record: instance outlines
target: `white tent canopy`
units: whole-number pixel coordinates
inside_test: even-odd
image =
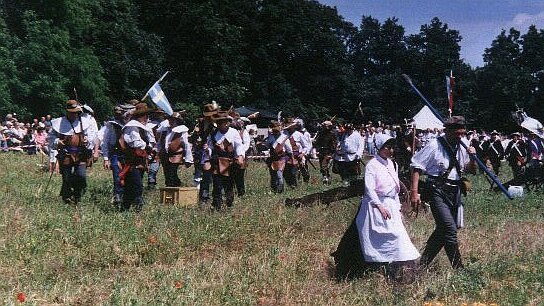
[[[432,112],[429,107],[425,105],[413,118],[413,124],[415,124],[416,129],[420,129],[424,130],[429,128],[432,129],[438,128],[439,129],[443,129],[443,124]]]

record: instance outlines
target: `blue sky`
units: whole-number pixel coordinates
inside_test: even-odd
[[[399,19],[398,23],[404,26],[407,34],[418,33],[421,25],[430,23],[432,17],[438,17],[443,23],[447,23],[449,28],[458,30],[463,38],[461,42],[461,57],[474,67],[483,65],[482,55],[485,48],[489,47],[492,41],[503,29],[507,30],[513,27],[525,34],[530,25],[534,24],[540,29],[544,28],[544,0],[448,0],[336,0],[317,0],[321,3],[331,6],[336,6],[340,15],[355,25],[359,27],[362,15],[371,16],[382,22],[389,17],[395,17]]]

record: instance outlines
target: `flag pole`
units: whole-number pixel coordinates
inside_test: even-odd
[[[158,80],[149,88],[153,88],[154,85],[161,82],[170,71],[166,71],[159,79],[160,80]],[[149,93],[149,89],[144,96],[140,101],[143,101],[148,97]]]

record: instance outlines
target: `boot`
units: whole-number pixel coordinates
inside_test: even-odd
[[[456,269],[460,269],[464,268],[458,246],[457,244],[453,245],[445,245],[445,247],[444,247],[450,262],[452,266],[452,268]]]

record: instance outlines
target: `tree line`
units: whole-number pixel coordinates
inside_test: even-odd
[[[42,0],[1,0],[0,7],[0,113],[16,112],[25,117],[62,113],[66,99],[75,97],[92,106],[101,120],[107,118],[114,104],[141,97],[159,76],[167,70],[172,71],[161,85],[174,108],[184,108],[195,115],[203,104],[215,100],[226,106],[250,106],[275,110],[309,119],[337,116],[346,120],[400,122],[413,115],[423,106],[400,76],[404,73],[409,74],[420,89],[446,115],[447,101],[444,78],[452,70],[456,78],[454,114],[465,115],[474,127],[511,130],[516,127],[509,114],[518,106],[524,108],[534,117],[544,119],[543,97],[544,65],[544,30],[531,26],[524,35],[517,29],[504,30],[484,52],[484,67],[473,68],[460,58],[461,34],[437,18],[421,26],[419,33],[408,35],[395,17],[382,21],[363,15],[358,27],[347,21],[334,9],[316,1],[300,0],[188,0],[184,1],[106,0],[50,0],[46,6]],[[363,117],[357,109],[360,102],[363,110]]]

